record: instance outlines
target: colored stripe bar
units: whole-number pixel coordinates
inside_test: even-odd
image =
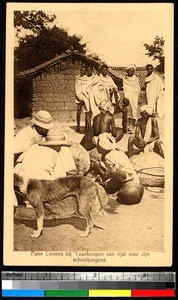
[[[177,296],[175,294],[175,290],[132,290],[132,297],[173,297]]]
[[[44,297],[44,290],[2,290],[2,297]]]
[[[89,290],[89,297],[131,297],[131,290]]]
[[[46,290],[45,293],[45,297],[88,297],[88,290]]]

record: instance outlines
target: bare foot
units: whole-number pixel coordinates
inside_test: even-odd
[[[85,231],[80,234],[81,239],[83,237],[87,237],[89,235],[90,231],[88,230]]]
[[[42,231],[40,230],[34,230],[31,235],[32,238],[37,238],[41,235]]]

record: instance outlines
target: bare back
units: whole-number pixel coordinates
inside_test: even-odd
[[[100,134],[104,132],[106,132],[110,133],[111,132],[115,137],[116,133],[116,129],[114,119],[111,113],[110,112],[104,113],[106,114],[101,113],[95,117],[93,121],[94,135],[98,136]]]

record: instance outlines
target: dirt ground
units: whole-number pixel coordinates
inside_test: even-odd
[[[164,192],[152,192],[145,189],[142,201],[138,204],[130,206],[120,204],[116,202],[116,195],[109,196],[109,200],[107,208],[108,217],[100,216],[96,216],[97,223],[104,225],[105,229],[98,227],[94,227],[93,232],[86,238],[80,238],[80,233],[85,230],[86,224],[85,220],[76,216],[68,218],[55,220],[45,220],[43,234],[37,239],[32,239],[30,235],[33,229],[37,227],[35,217],[30,219],[16,218],[14,222],[14,250],[17,251],[77,251],[137,251],[160,252],[164,251]],[[80,141],[84,134],[75,133],[75,123],[55,123],[55,128],[63,130],[67,132],[69,136],[69,140]],[[128,137],[126,134],[119,143],[121,150],[126,151]],[[16,124],[18,130],[28,123],[30,119],[16,120]],[[115,121],[118,127],[121,121],[120,118]],[[160,122],[160,131],[163,132],[163,126]]]

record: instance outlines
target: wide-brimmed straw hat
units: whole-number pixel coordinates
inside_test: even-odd
[[[53,128],[53,120],[51,115],[48,111],[42,110],[41,110],[36,113],[35,114],[32,120],[31,121],[33,124],[45,129],[48,129],[49,130]]]
[[[46,137],[44,142],[40,143],[40,145],[45,145],[43,146],[52,145],[61,145],[66,146],[64,145],[68,146],[69,144],[68,139],[68,135],[64,132],[57,130],[51,130]]]

